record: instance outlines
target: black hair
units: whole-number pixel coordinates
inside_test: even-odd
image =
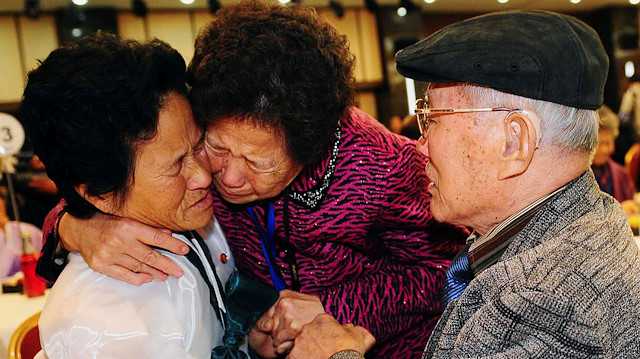
[[[314,9],[294,5],[285,6],[257,1],[245,1],[240,3],[224,6],[197,39],[194,57],[189,67],[188,81],[191,88],[190,97],[196,119],[204,126],[208,126],[221,119],[250,120],[260,125],[282,131],[287,147],[287,152],[295,162],[305,165],[317,160],[331,145],[340,119],[347,107],[353,103],[353,55],[349,52],[346,37],[337,33],[336,29],[325,20],[319,18]]]
[[[56,49],[34,70],[30,72],[20,108],[20,118],[34,146],[34,150],[45,165],[49,176],[56,184],[60,193],[67,203],[67,212],[78,217],[90,217],[98,210],[78,194],[74,187],[82,184],[86,185],[87,194],[92,196],[113,193],[118,204],[122,205],[133,179],[136,146],[156,136],[159,111],[167,94],[172,91],[187,97],[185,62],[179,53],[164,42],[156,40],[145,43],[128,40],[122,40],[111,34],[100,32],[84,38],[78,43]]]

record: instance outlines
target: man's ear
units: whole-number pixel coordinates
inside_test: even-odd
[[[514,112],[509,115],[505,120],[504,128],[505,134],[505,141],[502,148],[502,156],[498,173],[498,179],[502,180],[520,175],[526,171],[533,157],[534,152],[536,148],[538,136],[536,128],[532,120],[526,114]]]
[[[111,192],[105,194],[97,195],[89,195],[87,192],[87,184],[81,184],[74,187],[78,194],[83,198],[94,206],[99,210],[104,213],[111,214],[115,214],[115,199],[113,193]]]

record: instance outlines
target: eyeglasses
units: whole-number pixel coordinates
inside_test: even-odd
[[[512,112],[521,114],[522,110],[503,107],[489,108],[451,109],[453,108],[433,109],[429,108],[429,102],[428,97],[426,94],[424,99],[420,99],[416,101],[415,111],[419,129],[422,137],[426,139],[429,127],[433,120],[430,118],[435,115],[444,115],[458,113],[492,112],[500,111],[509,112],[508,117]]]

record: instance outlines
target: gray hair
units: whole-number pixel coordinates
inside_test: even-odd
[[[521,109],[534,114],[541,120],[541,127],[540,146],[560,146],[571,152],[577,150],[592,153],[598,145],[598,137],[599,119],[596,110],[579,109],[546,101],[532,99],[499,91],[491,88],[469,84],[461,84],[460,89],[473,103],[473,107],[505,107]]]

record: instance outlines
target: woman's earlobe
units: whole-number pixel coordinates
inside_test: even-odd
[[[88,194],[87,188],[87,184],[81,184],[74,187],[76,191],[80,196],[99,210],[104,213],[111,214],[115,214],[115,199],[113,193],[111,192],[99,195],[92,195]]]

